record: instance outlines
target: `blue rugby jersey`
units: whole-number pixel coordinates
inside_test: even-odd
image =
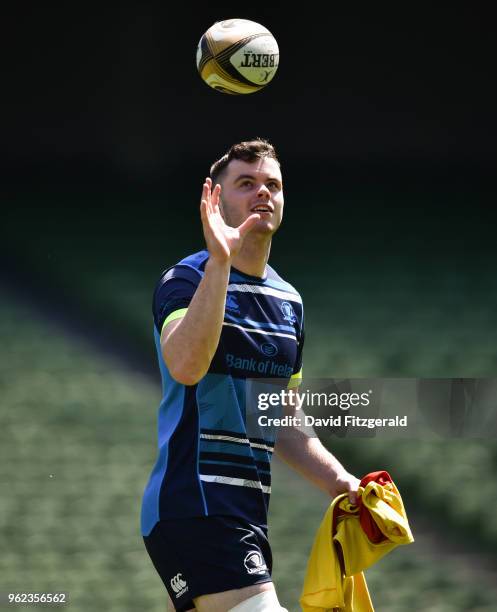
[[[247,431],[246,398],[248,379],[267,378],[290,379],[290,385],[301,377],[304,330],[302,301],[297,291],[267,265],[265,278],[254,277],[231,268],[223,324],[219,344],[207,373],[195,386],[185,386],[175,381],[171,376],[162,356],[159,334],[167,322],[183,316],[203,276],[209,253],[205,250],[187,257],[163,273],[156,287],[153,300],[154,334],[162,380],[163,395],[158,414],[158,457],[143,495],[141,518],[142,535],[148,535],[159,520],[212,515],[230,515],[240,517],[251,523],[266,526],[271,483],[270,464],[275,442],[275,429],[261,428],[258,437]]]

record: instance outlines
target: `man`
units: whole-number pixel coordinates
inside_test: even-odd
[[[269,435],[255,438],[246,430],[246,380],[268,376],[268,370],[290,379],[290,385],[299,384],[304,336],[302,302],[298,292],[267,264],[273,235],[280,226],[284,205],[282,175],[273,146],[263,139],[236,144],[214,164],[203,186],[200,211],[207,249],[184,259],[164,273],[156,288],[153,305],[156,343],[163,382],[163,397],[159,414],[159,456],[144,494],[142,510],[142,532],[148,552],[167,589],[175,609],[205,612],[248,612],[281,610],[271,579],[272,554],[267,539],[267,512],[270,490],[270,461],[273,450],[285,461],[333,497],[345,491],[354,503],[359,482],[314,438],[295,428],[276,442]]]

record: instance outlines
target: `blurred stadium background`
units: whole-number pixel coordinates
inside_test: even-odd
[[[496,91],[493,64],[495,35],[488,16],[470,6],[447,10],[368,9],[332,8],[326,20],[318,3],[295,9],[272,2],[257,9],[233,6],[166,8],[154,3],[75,14],[74,6],[58,12],[43,7],[24,14],[13,9],[2,105],[1,195],[0,414],[0,592],[68,590],[73,610],[164,610],[163,588],[144,550],[139,533],[139,501],[155,457],[156,415],[159,397],[150,308],[152,290],[162,269],[203,245],[197,206],[202,182],[211,162],[236,141],[258,135],[273,140],[282,160],[286,193],[285,225],[274,240],[270,263],[302,293],[306,310],[305,375],[335,377],[495,377],[497,366],[495,207]],[[387,468],[403,493],[417,543],[394,552],[366,574],[377,609],[398,612],[415,609],[437,612],[496,610],[496,440],[412,440],[394,441],[336,439],[330,443],[337,456],[358,474]],[[266,24],[280,43],[281,67],[268,90],[246,97],[228,97],[208,89],[195,73],[194,56],[199,37],[215,20],[238,16]],[[275,581],[283,605],[296,612],[306,559],[328,501],[282,465],[276,463],[271,528],[275,557]]]

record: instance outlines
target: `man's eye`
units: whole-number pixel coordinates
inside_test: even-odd
[[[246,180],[241,183],[241,186],[251,186],[251,181]]]

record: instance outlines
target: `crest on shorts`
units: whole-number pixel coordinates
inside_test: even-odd
[[[249,574],[265,574],[268,570],[263,558],[260,552],[256,551],[250,551],[246,556],[244,560],[244,564],[246,569]]]
[[[175,594],[175,597],[178,598],[182,595],[188,590],[188,586],[181,573],[177,573],[170,581],[171,587]]]

